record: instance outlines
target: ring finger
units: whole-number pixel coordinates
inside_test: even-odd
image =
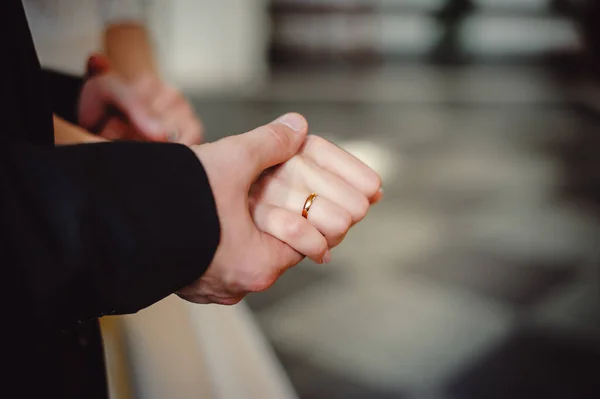
[[[317,263],[328,263],[331,257],[327,242],[315,227],[301,216],[280,207],[262,202],[253,207],[253,218],[255,223],[259,230],[269,234],[287,244],[296,251],[303,255],[308,257]]]
[[[326,170],[319,167],[310,160],[301,156],[296,156],[284,164],[275,174],[281,174],[281,179],[296,183],[306,189],[316,192],[321,196],[338,205],[344,209],[351,215],[353,224],[363,219],[369,208],[369,201],[365,195],[334,174]]]
[[[311,204],[307,214],[308,221],[325,237],[330,248],[337,246],[344,238],[351,226],[353,221],[349,212],[339,205],[333,202],[323,195],[317,195]],[[285,209],[297,215],[301,216],[304,205],[311,194],[309,191],[296,189],[288,187],[281,180],[275,179],[265,185],[261,194],[261,199],[268,203]]]

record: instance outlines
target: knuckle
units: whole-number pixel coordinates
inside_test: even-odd
[[[336,237],[344,236],[348,231],[352,225],[353,218],[351,214],[345,211],[341,211],[336,217],[334,222],[332,223],[332,227],[333,236]]]
[[[293,240],[303,236],[305,231],[304,224],[304,220],[297,217],[286,216],[282,219],[282,223],[284,231],[284,236],[291,240]]]
[[[233,270],[224,274],[221,279],[222,283],[225,288],[227,292],[235,292],[242,291],[244,287],[243,288],[243,283],[241,277],[237,271]]]
[[[372,197],[377,194],[382,185],[382,181],[380,176],[376,172],[372,171],[372,175],[367,178],[365,185],[366,189],[366,193],[369,198]]]
[[[311,149],[315,147],[320,147],[324,145],[327,141],[321,137],[311,134],[306,137],[304,145],[305,149]]]
[[[303,153],[308,154],[317,152],[318,153],[320,148],[322,148],[326,140],[318,136],[310,134],[306,137],[303,144],[301,149]]]
[[[369,209],[370,204],[369,203],[368,199],[364,197],[361,197],[360,199],[356,201],[356,203],[353,208],[351,214],[352,214],[353,222],[356,223],[362,220],[366,215]]]
[[[343,234],[338,236],[333,237],[329,237],[328,240],[329,249],[335,248],[336,247],[343,242],[347,234],[347,232]]]

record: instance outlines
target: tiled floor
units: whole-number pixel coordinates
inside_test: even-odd
[[[429,398],[433,399],[542,398],[592,399],[600,397],[600,224],[600,118],[569,101],[542,69],[479,69],[446,71],[416,68],[375,74],[285,74],[275,77],[273,86],[257,98],[208,100],[197,99],[196,104],[207,126],[209,139],[245,131],[291,109],[306,114],[313,132],[331,139],[359,155],[383,174],[386,197],[348,237],[345,243],[333,253],[333,264],[323,267],[306,262],[290,271],[269,291],[247,299],[303,398]]]

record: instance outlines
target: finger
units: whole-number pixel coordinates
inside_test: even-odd
[[[139,77],[132,81],[127,81],[128,85],[132,87],[136,93],[144,98],[147,106],[151,107],[152,103],[154,100],[162,90],[163,86],[160,80],[153,75],[148,74]]]
[[[231,154],[247,165],[245,177],[251,182],[255,180],[264,170],[289,160],[292,156],[296,154],[305,138],[308,129],[308,125],[305,118],[298,114],[293,113],[285,115],[274,122],[244,134],[229,138],[237,141],[236,154]]]
[[[202,144],[203,134],[203,128],[200,122],[196,118],[192,118],[185,122],[180,130],[179,139],[176,141],[189,146],[192,145]]]
[[[168,130],[167,139],[170,141],[177,142],[188,145],[200,144],[202,140],[202,135],[203,127],[188,102],[185,99],[181,98],[179,100],[172,104],[170,108],[164,111],[164,124]]]
[[[381,200],[383,197],[383,190],[381,187],[376,194],[376,195],[371,198],[370,201],[372,205],[376,204],[381,201]]]
[[[103,92],[105,103],[114,104],[120,111],[124,113],[134,127],[140,134],[149,139],[155,141],[164,141],[165,135],[165,130],[160,119],[151,113],[145,99],[145,95],[140,94],[139,90],[134,87],[127,84],[117,77],[113,75],[107,75]]]
[[[265,291],[273,285],[285,272],[299,263],[306,257],[294,249],[286,243],[268,233],[260,232],[261,236],[261,244],[263,255],[258,255],[265,260],[258,265],[254,263],[254,269],[251,276],[246,282],[241,284],[242,291],[232,290],[232,296],[237,296],[244,295],[248,293]]]
[[[253,218],[258,229],[272,236],[285,243],[299,253],[308,257],[317,263],[328,263],[331,257],[326,239],[319,231],[300,215],[294,213],[282,208],[272,205],[264,203],[258,203],[253,210]]]
[[[172,87],[164,85],[157,85],[153,93],[149,94],[151,97],[149,102],[152,112],[159,115],[164,113],[166,109],[172,108],[174,104],[178,103],[183,97],[179,91]]]
[[[370,204],[366,196],[354,187],[350,185],[336,175],[316,165],[311,161],[302,156],[296,156],[278,169],[277,174],[279,178],[288,181],[295,182],[309,192],[316,192],[321,198],[326,198],[346,210],[352,217],[353,223],[357,223],[364,218],[369,208]]]
[[[353,222],[352,217],[345,209],[326,198],[327,197],[319,196],[314,199],[308,211],[307,219],[326,239],[330,249],[338,245],[342,242]],[[285,209],[297,215],[302,215],[302,210],[311,192],[298,190],[288,187],[282,182],[273,178],[261,188],[261,192],[256,196],[260,196],[260,201],[266,203]]]
[[[190,118],[189,120],[184,120],[180,121],[176,124],[172,123],[167,124],[167,129],[166,139],[170,142],[183,144],[188,146],[201,144],[203,136],[202,131],[202,126],[198,120],[194,118]]]
[[[372,201],[377,196],[382,184],[380,176],[372,169],[357,158],[328,141],[317,136],[311,135],[306,140],[300,152],[304,156],[310,159],[322,168],[338,176],[348,184],[352,186],[361,192]]]
[[[167,141],[177,143],[183,144],[188,146],[201,144],[203,136],[202,131],[202,126],[199,121],[194,118],[186,121],[181,121],[176,125],[173,124],[167,125],[167,133],[166,137]]]

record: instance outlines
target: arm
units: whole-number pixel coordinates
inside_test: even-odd
[[[128,21],[109,24],[106,29],[104,35],[104,52],[110,60],[113,68],[127,81],[134,81],[144,76],[154,76],[158,75],[157,69],[154,60],[154,56],[149,35],[145,27],[140,23],[132,21]]]
[[[103,49],[105,54],[109,59],[113,69],[127,81],[135,81],[145,76],[158,76],[149,32],[145,27],[144,9],[146,5],[143,0],[102,0],[99,4],[99,10],[105,25],[103,41]]]
[[[144,25],[144,0],[103,0],[100,8],[106,28],[104,35],[104,51],[114,71],[119,76],[136,92],[142,96],[146,107],[158,123],[158,131],[147,131],[137,128],[143,138],[155,141],[173,141],[189,145],[200,143],[202,139],[203,127],[192,106],[178,90],[162,80],[155,62],[152,46],[151,35]]]
[[[0,233],[5,277],[10,293],[29,302],[39,318],[54,326],[67,324],[107,314],[135,312],[159,300],[198,278],[210,263],[219,241],[220,229],[213,198],[204,169],[190,150],[184,146],[171,144],[113,143],[53,148],[25,147],[10,143],[0,143],[0,186],[4,195],[0,205]]]

